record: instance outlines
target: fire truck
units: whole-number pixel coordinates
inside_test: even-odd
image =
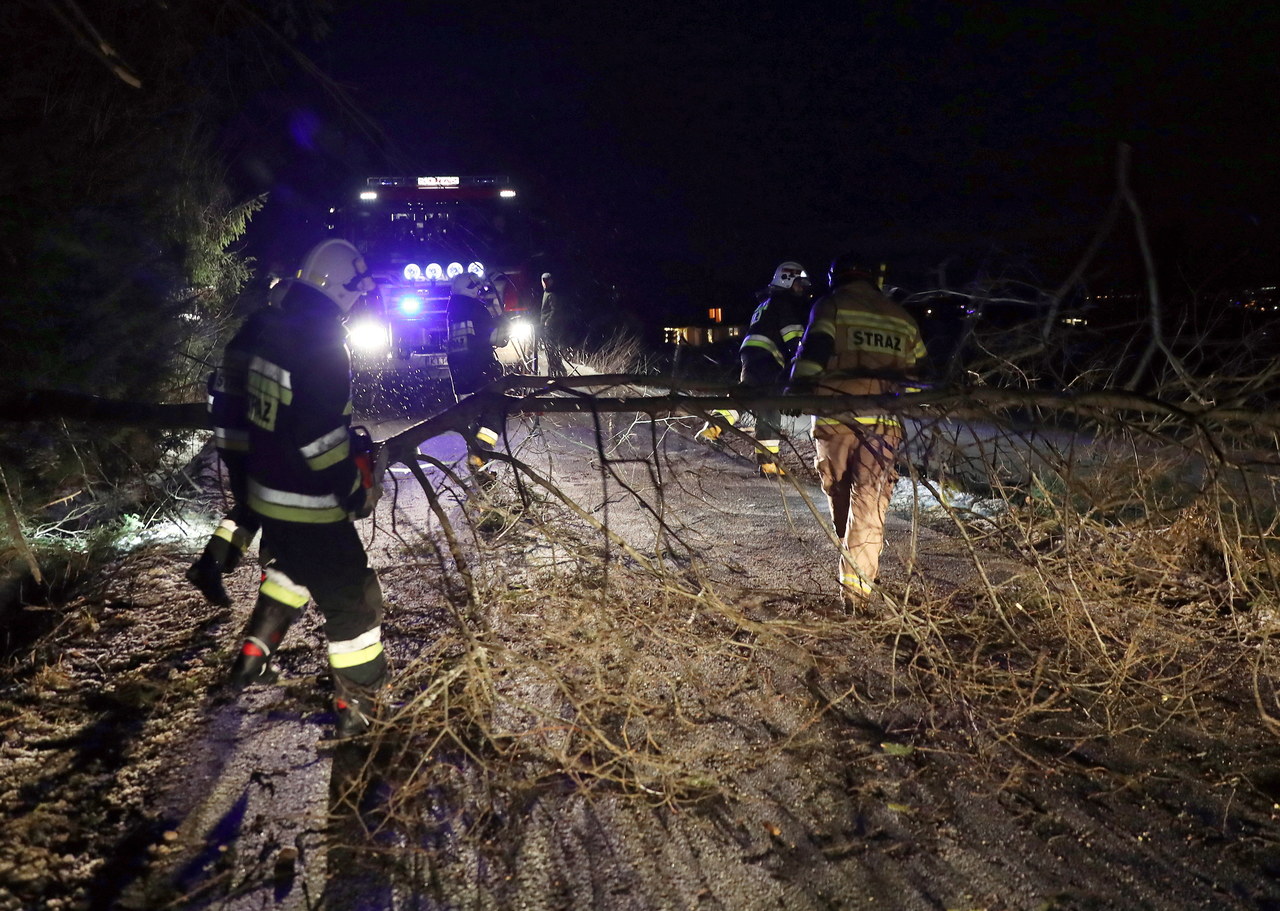
[[[494,281],[512,325],[512,343],[498,353],[504,363],[521,362],[532,345],[535,320],[529,309],[531,283],[523,273],[528,245],[516,200],[517,195],[508,178],[500,176],[421,176],[413,177],[370,177],[348,202],[330,209],[328,230],[351,241],[363,254],[377,285],[353,311],[349,324],[353,360],[357,369],[419,368],[436,377],[447,374],[446,350],[447,342],[446,311],[452,279],[465,270]]]

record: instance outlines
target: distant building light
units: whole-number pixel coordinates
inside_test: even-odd
[[[517,194],[514,189],[502,189],[499,194],[501,198],[515,198]]]
[[[377,191],[362,191],[360,194],[360,199],[366,201],[376,200],[378,197]]]
[[[709,319],[716,323],[722,322],[722,308],[710,308],[708,311],[708,315]]]

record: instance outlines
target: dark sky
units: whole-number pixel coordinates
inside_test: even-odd
[[[1099,4],[1029,2],[885,3],[740,2],[735,4],[418,2],[370,0],[343,10],[318,61],[389,138],[379,151],[346,156],[353,172],[510,173],[529,204],[581,239],[566,267],[705,278],[708,285],[759,287],[781,258],[799,257],[814,271],[847,247],[887,261],[909,283],[946,257],[1025,257],[1051,286],[1087,242],[1111,195],[1117,143],[1133,147],[1133,180],[1154,235],[1201,271],[1247,244],[1274,244],[1278,204],[1276,51],[1280,14],[1272,4],[1195,2]],[[323,111],[333,128],[355,136],[353,125]]]

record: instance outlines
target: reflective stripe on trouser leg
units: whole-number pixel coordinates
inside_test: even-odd
[[[279,570],[268,568],[264,572],[254,610],[243,633],[241,646],[231,669],[230,681],[233,686],[242,687],[257,682],[268,682],[275,677],[270,666],[270,660],[291,624],[298,618],[310,598],[309,590],[296,584]]]
[[[243,523],[229,515],[222,520],[214,532],[210,543],[211,547],[215,540],[225,542],[225,550],[219,548],[217,560],[223,572],[231,572],[239,563],[241,558],[250,545],[258,530],[256,523]]]
[[[840,584],[854,594],[870,594],[873,590],[872,584],[853,571],[842,569],[840,576]]]
[[[233,543],[235,539],[235,535],[239,528],[236,522],[228,518],[224,518],[219,524],[212,536],[225,541],[229,544]]]
[[[381,638],[382,594],[376,574],[369,570],[356,603],[348,610],[338,615],[335,605],[330,605],[327,614],[326,633],[329,637],[328,653],[330,665],[336,676],[362,686],[374,685],[386,677],[388,664]]]
[[[384,654],[381,638],[381,626],[379,625],[361,635],[349,640],[329,642],[328,651],[330,664],[335,670],[346,671],[375,660]]]

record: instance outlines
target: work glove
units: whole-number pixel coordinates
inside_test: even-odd
[[[502,318],[497,321],[490,335],[490,345],[495,348],[505,347],[509,343],[510,337],[510,325],[508,319]]]
[[[359,520],[370,517],[374,512],[376,505],[382,494],[382,486],[379,482],[367,487],[361,485],[347,498],[343,505],[350,519]]]
[[[371,517],[382,494],[381,479],[386,468],[388,455],[385,447],[375,444],[365,427],[352,427],[351,431],[352,437],[353,460],[359,473],[360,485],[348,498],[344,506],[349,516],[356,520]]]

